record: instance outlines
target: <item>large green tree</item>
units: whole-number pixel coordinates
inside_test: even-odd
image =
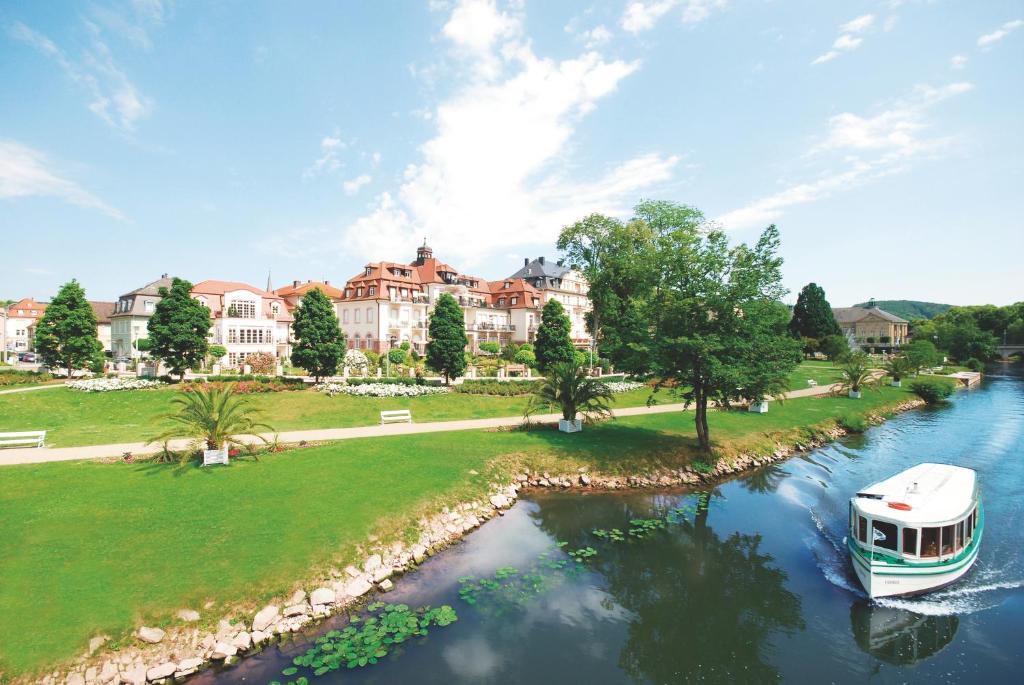
[[[575,349],[571,337],[571,323],[560,302],[555,299],[550,299],[544,306],[542,310],[542,320],[538,328],[534,342],[534,349],[539,369],[544,373],[553,366],[560,363],[569,363],[573,361]]]
[[[321,377],[335,375],[346,351],[345,335],[340,329],[338,319],[331,301],[319,288],[314,288],[303,296],[294,312],[293,330],[297,341],[293,349],[291,357],[293,363],[303,368],[319,382]]]
[[[74,279],[64,285],[48,306],[42,319],[37,327],[35,337],[35,347],[45,365],[54,368],[65,368],[70,379],[74,370],[81,368],[94,360],[104,350],[97,336],[97,323],[94,312],[85,297],[85,292],[78,282]]]
[[[191,297],[192,283],[179,278],[174,278],[170,289],[161,286],[159,293],[162,299],[158,302],[148,324],[148,337],[151,342],[150,355],[165,362],[172,372],[182,378],[186,370],[204,360],[208,351],[207,335],[211,326],[210,310],[199,301]]]
[[[667,202],[644,202],[636,207],[634,221],[649,226],[649,245],[638,244],[626,258],[633,260],[637,281],[624,285],[631,307],[642,315],[635,321],[623,321],[604,313],[604,330],[628,327],[621,335],[633,339],[627,370],[652,375],[662,384],[673,385],[684,399],[695,404],[695,423],[700,447],[707,452],[712,448],[706,412],[710,403],[757,399],[781,385],[800,359],[800,343],[787,332],[786,315],[779,303],[785,291],[781,283],[781,260],[778,256],[779,236],[774,225],[767,228],[754,246],[730,246],[725,234],[708,226],[698,209]]]
[[[442,293],[437,299],[429,324],[429,340],[427,344],[427,365],[444,375],[446,385],[451,379],[462,375],[466,368],[465,349],[468,343],[465,333],[465,320],[463,312],[454,297],[447,293]]]
[[[830,335],[838,335],[841,331],[835,319],[830,305],[825,296],[824,289],[812,282],[803,287],[798,296],[789,325],[790,332],[796,337],[804,337],[816,339],[820,339]]]

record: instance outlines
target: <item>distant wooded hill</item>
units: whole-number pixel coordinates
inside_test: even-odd
[[[909,321],[920,319],[930,319],[951,309],[952,305],[946,304],[907,300],[876,300],[875,303],[877,307]],[[853,305],[857,307],[867,307],[867,302]]]

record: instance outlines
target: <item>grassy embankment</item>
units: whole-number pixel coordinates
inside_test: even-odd
[[[170,399],[178,392],[174,388],[103,393],[84,393],[61,388],[34,392],[0,395],[0,431],[47,430],[47,445],[55,447],[141,442],[160,432],[165,426],[157,418],[171,409]],[[523,415],[527,397],[497,397],[456,393],[408,398],[379,398],[340,396],[331,397],[308,390],[251,395],[254,406],[262,410],[267,422],[279,431],[376,425],[381,410],[410,409],[416,423]],[[837,372],[829,363],[812,362],[801,365],[791,376],[793,389],[807,388],[807,378],[813,378],[823,385],[836,379]],[[646,389],[615,395],[615,407],[643,406],[650,394]],[[667,392],[660,392],[656,398],[663,403],[679,401]]]
[[[691,412],[626,418],[587,428],[582,434],[568,435],[552,431],[475,431],[354,440],[263,456],[259,462],[243,461],[211,469],[175,465],[74,462],[0,467],[0,534],[5,543],[0,560],[0,666],[9,675],[36,671],[80,653],[90,636],[103,633],[122,637],[140,623],[165,624],[176,609],[217,603],[203,615],[214,621],[241,600],[254,602],[290,591],[295,583],[333,565],[354,561],[370,533],[384,540],[411,536],[416,518],[445,504],[483,494],[494,479],[527,468],[567,474],[584,465],[595,473],[638,473],[685,465],[697,457]],[[773,405],[769,413],[713,412],[709,418],[713,439],[721,454],[774,449],[776,441],[802,441],[845,416],[880,412],[910,397],[905,389],[884,388],[857,401],[839,397],[804,398]]]

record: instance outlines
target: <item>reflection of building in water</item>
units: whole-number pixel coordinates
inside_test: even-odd
[[[926,616],[899,609],[878,606],[859,601],[851,607],[851,627],[856,642],[862,650],[883,661],[895,665],[910,665],[931,657],[952,642],[958,628],[959,620],[956,615],[940,616]]]

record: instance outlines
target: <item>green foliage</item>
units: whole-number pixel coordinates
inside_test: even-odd
[[[869,356],[862,352],[856,352],[846,356],[837,364],[840,371],[839,391],[844,392],[848,391],[859,392],[865,387],[874,388],[872,383],[873,375]]]
[[[834,317],[831,307],[826,298],[824,290],[813,282],[807,285],[800,291],[788,328],[795,338],[804,338],[821,339],[827,336],[840,334],[840,329]]]
[[[464,352],[468,342],[465,332],[465,320],[463,312],[454,298],[449,293],[442,293],[437,299],[429,325],[429,341],[427,345],[427,365],[444,375],[445,383],[449,384],[451,379],[462,375],[467,367]]]
[[[941,403],[952,394],[953,390],[952,386],[948,382],[936,379],[919,379],[911,383],[910,390],[928,404],[933,405]]]
[[[930,340],[924,339],[915,339],[903,348],[904,354],[915,371],[925,368],[929,368],[937,365],[940,360],[940,356],[935,346]]]
[[[575,350],[571,337],[571,323],[561,303],[555,299],[551,299],[544,306],[542,312],[542,321],[537,330],[534,346],[537,364],[542,372],[546,372],[548,368],[557,364],[572,361]]]
[[[830,360],[835,361],[850,352],[849,342],[845,336],[841,335],[832,335],[822,338],[819,342],[819,350],[827,356]]]
[[[408,341],[402,341],[399,347],[399,349],[400,349],[407,352],[411,349],[411,343]]]
[[[916,372],[918,367],[905,355],[901,355],[893,357],[884,364],[883,367],[889,376],[895,381],[899,381]]]
[[[134,346],[136,350],[140,352],[147,352],[151,351],[152,347],[152,341],[148,338],[139,338],[135,340]],[[219,346],[214,346],[225,350],[221,356],[227,355],[226,348]]]
[[[512,360],[515,363],[533,367],[537,365],[537,361],[535,353],[531,350],[525,349],[519,349],[515,354]]]
[[[610,402],[612,401],[612,393],[605,383],[587,376],[586,369],[571,362],[558,362],[549,368],[545,377],[536,387],[525,412],[527,418],[541,409],[559,408],[564,420],[573,421],[579,413],[588,422],[611,416]]]
[[[389,350],[387,354],[388,360],[391,364],[404,364],[407,358],[407,353],[403,350],[399,348]]]
[[[965,366],[972,371],[982,371],[984,368],[984,363],[980,360],[974,357],[971,357],[964,362],[964,366]]]
[[[500,352],[501,348],[500,343],[493,341],[485,341],[478,344],[478,346],[481,352],[492,354],[496,354]]]
[[[540,381],[514,381],[484,380],[466,380],[459,385],[453,386],[454,392],[477,395],[508,396],[525,396],[533,393],[539,385]]]
[[[911,328],[914,339],[935,340],[939,348],[958,360],[964,360],[974,357],[982,361],[991,360],[995,355],[995,348],[1005,340],[1009,344],[1024,344],[1024,301],[1002,307],[990,305],[955,307],[929,321],[914,321]]]
[[[235,393],[233,383],[221,386],[206,384],[192,392],[181,392],[170,401],[177,406],[177,410],[162,417],[174,426],[149,440],[150,444],[186,436],[195,439],[197,444],[205,444],[206,449],[219,449],[225,445],[244,445],[236,436],[247,434],[258,434],[260,430],[273,431],[270,426],[258,420],[261,412],[254,407],[248,398]]]
[[[863,433],[868,429],[869,425],[866,418],[862,415],[858,414],[843,414],[837,419],[838,424],[848,432],[853,433]]]
[[[85,292],[75,279],[64,285],[50,303],[37,327],[34,344],[43,364],[49,367],[66,369],[69,377],[73,371],[91,363],[97,354],[102,354],[102,345],[97,337],[97,325],[94,312],[85,298]]]
[[[197,365],[205,358],[208,352],[207,336],[211,325],[209,309],[190,295],[192,283],[179,278],[174,278],[170,289],[161,286],[159,293],[162,299],[156,304],[155,310],[148,323],[148,330],[152,356],[164,361],[173,373],[183,378],[185,370]]]
[[[875,306],[910,322],[919,319],[930,319],[949,310],[952,305],[909,300],[880,300],[873,301]],[[857,307],[867,307],[869,303],[865,302],[853,305]]]
[[[48,372],[43,372],[15,369],[4,369],[0,371],[0,387],[40,383],[52,380],[52,375]]]
[[[336,313],[331,299],[319,288],[314,288],[304,294],[294,312],[294,322],[292,326],[296,340],[291,357],[292,362],[306,370],[318,383],[322,377],[335,375],[343,360],[346,350],[346,336],[340,329]]]
[[[252,373],[258,375],[266,375],[273,374],[276,370],[276,356],[267,352],[255,352],[247,355],[244,360],[244,364],[248,365],[251,369]]]
[[[293,665],[282,670],[282,676],[290,677],[298,673],[299,667],[312,670],[312,675],[317,677],[342,668],[354,669],[376,664],[381,659],[398,650],[399,646],[415,638],[428,636],[430,627],[445,627],[459,620],[455,611],[449,604],[434,608],[427,607],[414,611],[404,604],[383,604],[378,602],[368,606],[374,614],[364,618],[352,617],[348,626],[339,630],[332,630],[317,639],[307,651],[293,659]],[[302,685],[308,678],[301,676],[294,681],[289,681],[289,685]]]
[[[225,357],[226,357],[228,353],[227,348],[221,345],[211,345],[208,349],[207,355],[215,364]],[[144,340],[148,342],[148,339],[142,339],[138,342],[142,342]]]

